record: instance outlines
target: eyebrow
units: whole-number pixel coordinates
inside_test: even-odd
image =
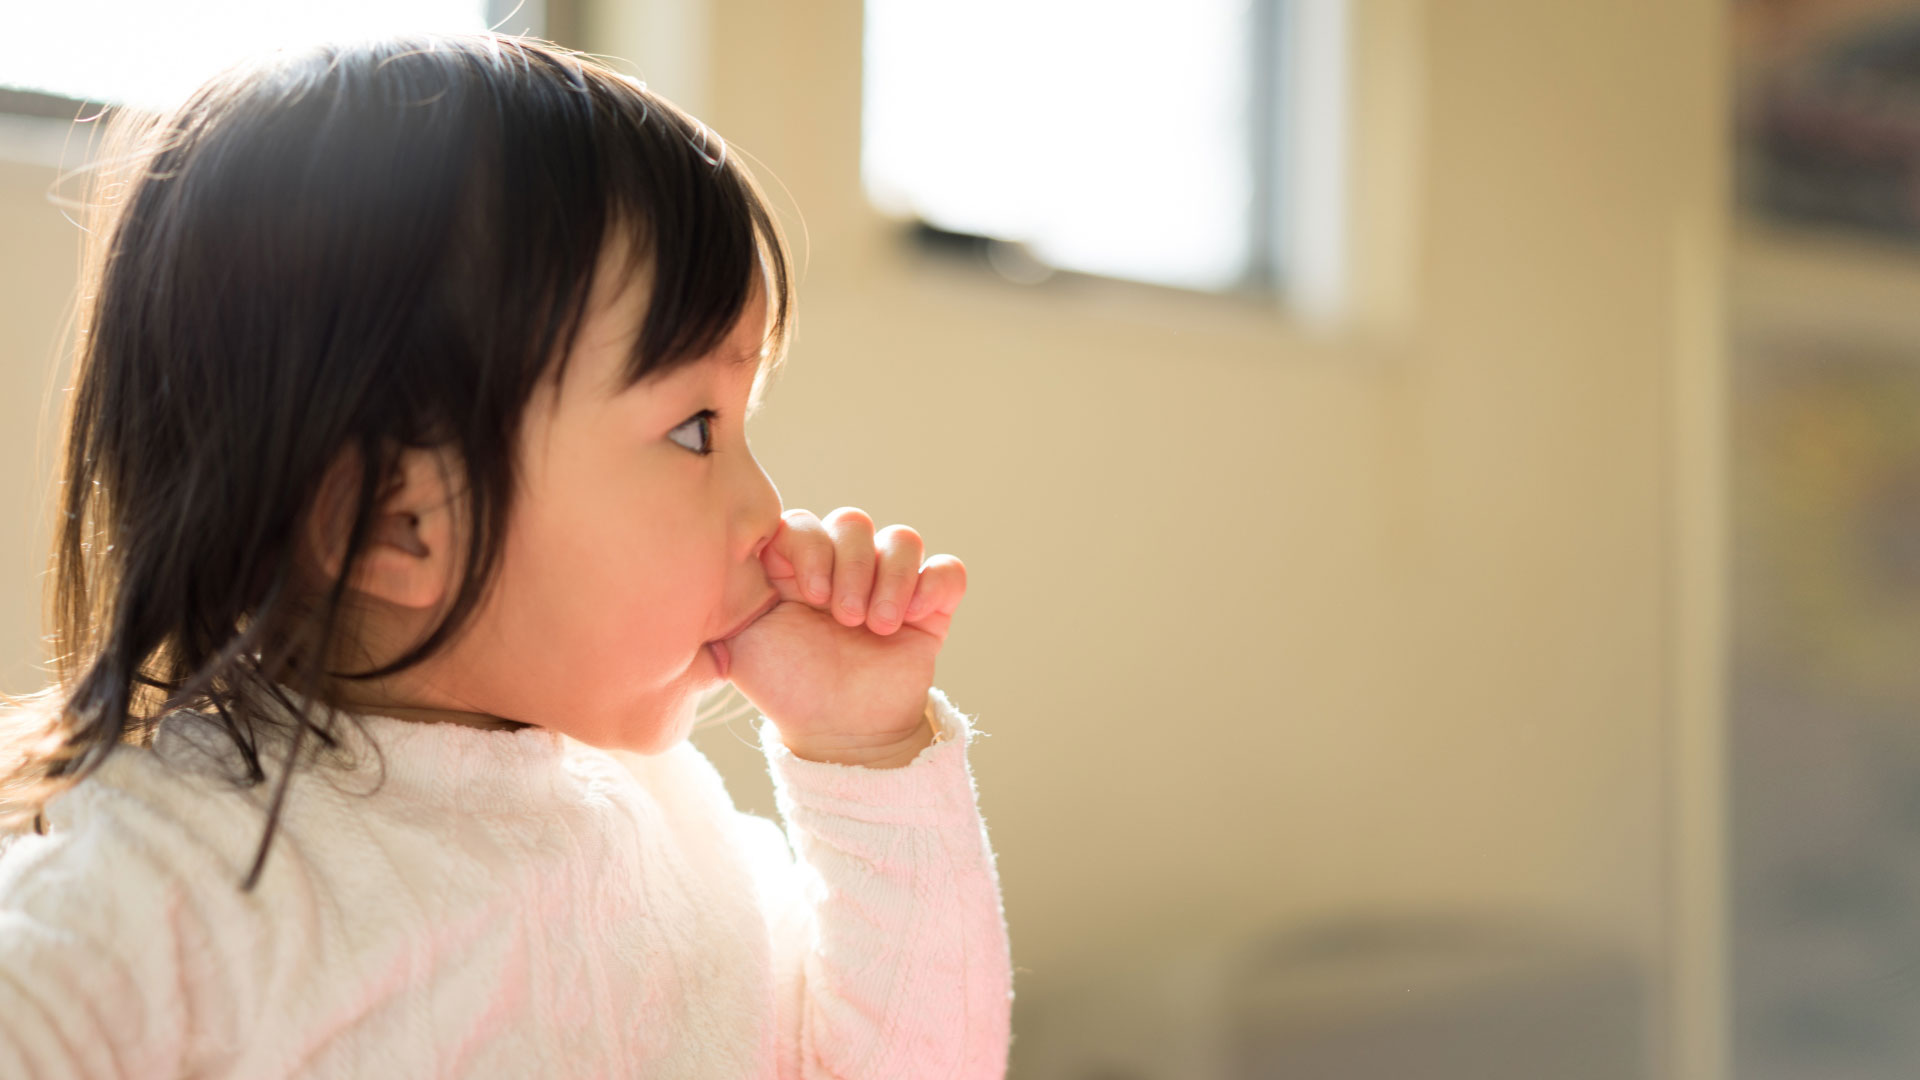
[[[723,362],[723,369],[729,375],[744,375],[749,367],[763,367],[768,358],[764,356],[760,349],[736,355]],[[749,393],[743,418],[751,418],[758,409],[761,401],[762,379],[761,372],[757,370],[753,374],[753,385]]]

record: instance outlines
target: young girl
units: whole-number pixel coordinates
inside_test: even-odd
[[[416,37],[278,55],[226,73],[104,155],[66,446],[52,613],[60,681],[25,710],[5,793],[20,832],[0,859],[0,1077],[311,1076],[1000,1077],[1007,1053],[1011,971],[996,878],[965,755],[970,723],[932,683],[935,659],[966,586],[963,564],[856,510],[787,511],[749,449],[743,425],[783,352],[791,317],[787,253],[758,190],[719,138],[662,99],[583,56],[510,36]],[[786,828],[736,811],[711,765],[686,739],[698,699],[729,679],[757,710]]]

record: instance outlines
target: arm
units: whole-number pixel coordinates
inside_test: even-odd
[[[775,956],[789,958],[780,987],[782,1073],[789,1077],[864,1080],[898,1077],[957,1080],[1001,1077],[1005,1072],[1011,995],[1007,939],[994,868],[965,756],[971,725],[933,685],[935,661],[967,588],[965,564],[948,553],[926,557],[919,533],[901,524],[876,531],[869,514],[843,506],[822,519],[791,508],[759,557],[779,601],[728,640],[731,682],[768,720],[761,737],[795,855],[800,911],[774,930]],[[930,745],[936,724],[947,737]]]
[[[1002,1077],[1006,1068],[1011,997],[1009,947],[995,868],[966,757],[972,726],[937,688],[927,698],[940,738],[902,768],[882,769],[809,761],[793,755],[768,725],[761,737],[799,867],[797,904],[776,919],[774,950],[779,973],[782,1076],[847,1080],[900,1077],[964,1080]]]

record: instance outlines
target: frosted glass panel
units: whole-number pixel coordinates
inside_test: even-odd
[[[1059,267],[1200,289],[1232,286],[1244,276],[1249,259],[1254,189],[1250,79],[1252,6],[1244,0],[1182,0],[1178,3],[1099,0],[980,0],[960,6],[915,0],[867,0],[863,172],[870,195],[886,210],[919,217],[941,228],[1027,243],[1039,257]]]
[[[1920,662],[1920,239],[1920,97],[1920,3],[1909,0],[1774,0],[1734,6],[1739,215],[1732,263],[1733,625],[1728,751],[1732,888],[1732,1075],[1741,1080],[1873,1080],[1920,1076]]]

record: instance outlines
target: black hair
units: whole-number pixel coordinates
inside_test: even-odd
[[[764,287],[772,362],[782,357],[792,317],[788,250],[761,191],[718,135],[659,96],[586,55],[527,38],[478,34],[397,37],[277,53],[228,69],[163,116],[120,113],[94,182],[94,224],[67,419],[48,612],[59,680],[42,740],[6,780],[13,822],[92,771],[121,743],[149,743],[161,716],[192,707],[216,717],[244,761],[246,784],[263,782],[257,731],[296,686],[325,716],[295,709],[289,749],[246,889],[257,881],[304,738],[335,746],[325,678],[376,678],[413,666],[444,646],[481,601],[496,566],[515,483],[515,449],[524,407],[542,376],[562,377],[604,247],[624,234],[635,270],[651,271],[648,309],[625,372],[629,384],[670,372],[716,348]],[[402,656],[371,672],[324,671],[337,650],[343,589],[364,547],[376,502],[409,446],[452,450],[470,517],[460,585],[437,629]],[[294,568],[300,530],[329,466],[349,451],[361,470],[343,566],[319,601],[299,595]]]

